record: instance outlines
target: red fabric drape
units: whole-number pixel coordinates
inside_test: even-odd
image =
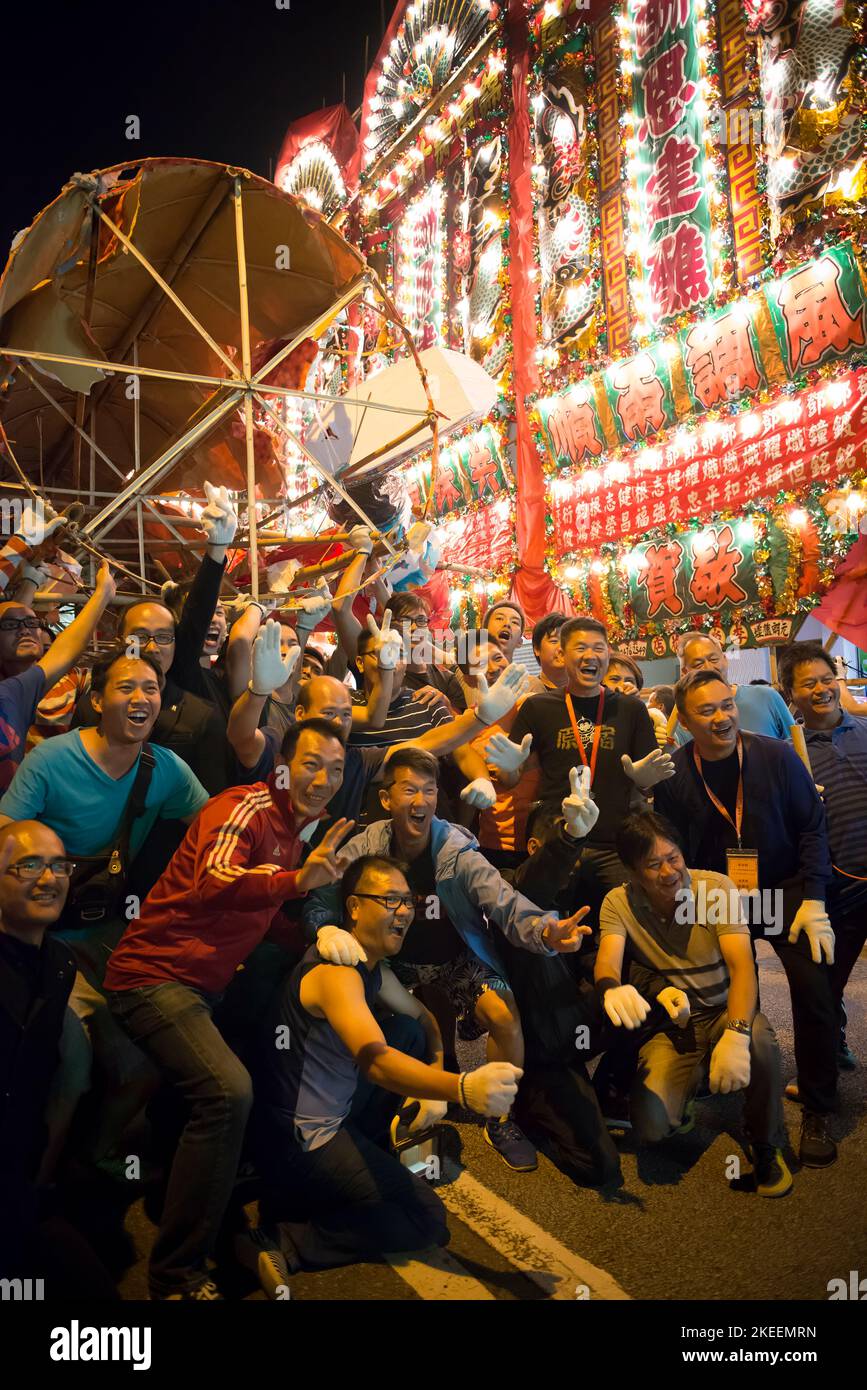
[[[357,185],[359,170],[359,132],[346,105],[339,104],[315,112],[292,123],[287,129],[278,159],[275,180],[279,187],[281,172],[306,145],[320,141],[328,146],[338,165],[350,195],[354,192]]]
[[[836,571],[835,581],[819,604],[812,612],[812,616],[838,635],[850,641],[863,650],[867,650],[867,537],[861,537],[854,545],[846,558]]]

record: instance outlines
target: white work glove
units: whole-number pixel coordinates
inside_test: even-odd
[[[300,647],[292,648],[285,661],[281,658],[280,643],[281,633],[280,624],[270,618],[260,629],[253,644],[252,653],[252,694],[265,696],[285,685],[292,675],[299,659]]]
[[[728,1094],[745,1088],[749,1084],[751,1071],[750,1054],[750,1036],[732,1029],[726,1028],[711,1055],[710,1064],[710,1089],[712,1093]]]
[[[527,672],[516,663],[512,663],[505,669],[492,688],[488,688],[486,678],[480,674],[478,678],[478,690],[481,697],[475,707],[476,717],[484,724],[491,725],[497,722],[512,709],[525,690],[528,680]]]
[[[495,789],[491,781],[487,778],[482,777],[476,779],[464,787],[460,794],[460,799],[466,802],[471,807],[482,810],[488,810],[495,804],[497,797]]]
[[[48,540],[55,533],[67,524],[67,518],[63,515],[58,515],[47,501],[42,501],[39,505],[29,502],[23,509],[17,532],[29,546],[38,547]]]
[[[522,1069],[505,1062],[490,1062],[464,1075],[463,1093],[469,1108],[476,1113],[491,1117],[496,1117],[508,1114],[517,1093],[518,1082],[523,1074]]]
[[[48,581],[49,577],[46,571],[39,567],[25,562],[21,567],[19,574],[19,581],[22,580],[32,583],[37,591],[42,589]]]
[[[446,1118],[449,1103],[445,1101],[408,1097],[404,1102],[402,1109],[412,1105],[419,1105],[419,1112],[407,1127],[408,1133],[416,1133],[440,1123]]]
[[[230,545],[234,539],[238,524],[237,514],[228,490],[225,486],[216,487],[206,480],[203,485],[208,504],[199,517],[200,524],[207,537],[208,544],[220,547]]]
[[[298,559],[291,559],[286,561],[275,563],[267,567],[266,571],[269,589],[274,594],[285,594],[291,592],[298,569],[302,568],[301,563]]]
[[[625,774],[642,790],[649,790],[658,783],[675,775],[676,770],[671,755],[658,748],[635,763],[627,754],[622,755],[621,762]]]
[[[325,925],[317,931],[316,942],[317,950],[324,960],[337,965],[354,966],[367,960],[366,953],[354,935],[334,925]]]
[[[348,531],[348,545],[358,553],[368,556],[372,553],[374,545],[373,537],[369,528],[358,523]]]
[[[486,745],[484,755],[487,763],[499,772],[511,773],[521,768],[530,756],[532,741],[532,734],[526,734],[520,745],[515,744],[504,734],[498,733],[491,736]]]
[[[688,996],[684,991],[675,987],[665,987],[656,997],[658,1002],[666,1011],[671,1019],[682,1029],[686,1027],[689,1021],[691,1012]]]
[[[421,556],[433,528],[429,522],[415,521],[406,534],[406,541],[408,552],[408,558],[412,555],[417,561]]]
[[[384,670],[394,670],[403,654],[403,640],[399,632],[391,629],[392,612],[388,609],[384,615],[381,628],[378,626],[373,615],[369,614],[366,621],[368,629],[375,637],[375,649],[379,667]]]
[[[843,657],[839,655],[833,658],[836,672],[837,679],[844,680],[848,680],[848,672],[846,663]]]
[[[632,985],[624,984],[606,990],[603,1001],[603,1007],[611,1022],[616,1026],[624,1026],[630,1031],[640,1026],[649,1014],[651,1006]]]
[[[665,750],[671,746],[674,741],[668,732],[668,721],[664,713],[660,710],[649,708],[648,712],[654,724],[654,731],[658,747]]]
[[[789,944],[796,944],[802,930],[805,932],[810,944],[812,961],[820,964],[823,956],[829,965],[834,963],[834,953],[835,937],[824,903],[818,900],[805,899],[801,904],[792,923],[788,937]]]
[[[589,767],[574,767],[569,771],[570,793],[560,804],[565,821],[567,833],[574,839],[584,838],[594,827],[600,814],[599,808],[592,797],[590,783],[591,775]]]
[[[333,597],[329,588],[324,579],[320,578],[315,589],[298,601],[295,621],[296,631],[311,631],[317,627],[331,611]]]

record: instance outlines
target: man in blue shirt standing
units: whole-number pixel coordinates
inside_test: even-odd
[[[856,1062],[846,1043],[844,989],[867,938],[867,725],[841,708],[841,694],[834,661],[818,642],[799,642],[787,649],[780,657],[780,683],[803,719],[805,737],[813,774],[825,802],[833,874],[827,907],[835,935],[834,960],[830,974],[841,1023],[838,1063],[845,1071],[854,1069]]]
[[[741,731],[783,739],[789,738],[792,717],[781,695],[772,686],[737,685],[734,689]],[[699,670],[715,670],[726,681],[731,681],[727,657],[715,639],[706,634],[691,633],[682,638],[679,647],[681,675],[685,676]],[[688,742],[691,736],[679,721],[674,730],[675,741],[679,746]]]

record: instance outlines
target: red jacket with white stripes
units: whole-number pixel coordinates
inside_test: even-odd
[[[297,868],[302,848],[299,834],[305,822],[296,823],[287,791],[276,787],[273,773],[269,781],[231,788],[215,796],[202,808],[166,869],[143,903],[140,917],[126,930],[108,962],[104,988],[118,992],[177,980],[210,994],[224,991],[237,968],[266,935],[283,900],[299,896]]]

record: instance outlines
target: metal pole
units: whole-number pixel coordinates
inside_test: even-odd
[[[140,429],[140,381],[136,376],[135,385],[134,410],[134,472],[136,477],[141,470]],[[147,592],[147,587],[145,581],[146,563],[145,559],[142,504],[141,495],[136,500],[136,519],[140,569],[142,576],[142,582],[141,586],[143,594]],[[138,366],[138,337],[132,341],[133,365]]]
[[[247,513],[248,517],[250,586],[253,599],[258,598],[259,593],[254,436],[253,401],[253,391],[250,382],[252,369],[246,260],[245,251],[241,177],[236,174],[233,195],[234,204],[240,312],[242,369],[246,385],[244,400],[247,482]]]

